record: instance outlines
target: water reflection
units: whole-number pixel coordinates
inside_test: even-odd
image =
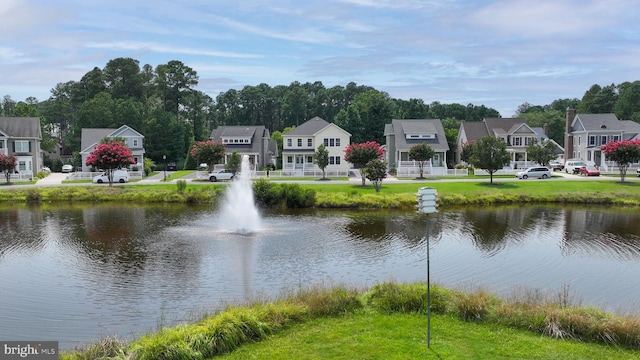
[[[15,206],[0,208],[0,332],[0,338],[25,339],[57,337],[63,347],[77,345],[110,334],[133,335],[156,328],[159,322],[169,325],[188,319],[194,309],[247,299],[259,295],[275,295],[284,289],[321,282],[367,286],[390,279],[403,282],[425,281],[426,217],[415,212],[302,210],[264,214],[263,229],[250,235],[233,234],[223,230],[223,219],[212,208],[181,205],[143,206],[119,206],[101,204],[88,206]],[[432,252],[432,279],[447,286],[468,282],[487,284],[498,291],[523,286],[553,290],[569,283],[588,303],[613,310],[636,311],[640,308],[640,280],[624,274],[640,274],[640,209],[561,207],[551,206],[487,207],[448,209],[429,215]]]

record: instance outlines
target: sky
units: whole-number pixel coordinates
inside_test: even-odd
[[[32,96],[41,101],[48,99],[55,84],[78,80],[95,67],[104,68],[109,60],[128,57],[153,67],[177,59],[196,71],[199,78],[197,89],[215,98],[221,92],[265,83],[272,86],[321,81],[326,88],[351,82],[372,87],[398,99],[421,99],[428,104],[432,102],[483,105],[498,110],[503,117],[512,117],[520,104],[546,105],[557,99],[581,98],[592,84],[606,85],[640,80],[640,7],[634,0],[260,0],[2,0],[0,4],[0,97],[9,95],[17,102]]]

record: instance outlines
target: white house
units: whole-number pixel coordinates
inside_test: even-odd
[[[314,117],[283,135],[283,163],[282,170],[286,173],[296,172],[303,176],[306,171],[317,171],[321,170],[314,163],[313,159],[318,147],[322,144],[328,150],[329,156],[329,165],[325,168],[325,172],[330,173],[335,171],[346,175],[352,164],[344,160],[344,151],[350,143],[351,134],[347,132],[338,126],[319,117]]]
[[[90,167],[86,165],[87,158],[91,152],[93,152],[102,139],[107,138],[120,138],[124,139],[125,145],[131,150],[135,164],[130,167],[137,167],[140,172],[143,168],[145,151],[143,145],[144,136],[129,126],[124,125],[117,129],[93,128],[83,128],[81,136],[81,149],[80,154],[82,158],[82,171],[87,172],[91,171]]]
[[[43,153],[41,149],[41,143],[42,137],[40,119],[36,117],[0,117],[0,151],[5,155],[9,155],[14,154],[17,161],[15,171],[24,174],[30,174],[34,175],[43,168]]]

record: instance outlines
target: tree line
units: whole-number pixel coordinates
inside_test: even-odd
[[[232,89],[220,93],[214,98],[196,89],[199,80],[196,70],[177,60],[155,66],[147,64],[140,66],[139,61],[131,58],[117,58],[109,61],[103,68],[96,67],[85,74],[80,80],[56,84],[51,90],[50,98],[41,101],[31,96],[24,101],[16,101],[6,94],[0,105],[0,116],[39,116],[51,144],[59,140],[66,154],[80,151],[81,129],[86,128],[116,128],[127,124],[144,135],[146,156],[156,162],[161,162],[164,155],[168,161],[183,163],[195,142],[207,140],[212,130],[220,126],[263,125],[273,133],[281,133],[317,116],[335,124],[352,134],[352,142],[359,143],[374,141],[384,145],[384,125],[390,123],[392,119],[441,119],[450,147],[454,150],[460,121],[480,121],[485,117],[501,117],[497,110],[480,105],[444,104],[435,101],[428,104],[421,99],[393,99],[386,93],[367,86],[350,82],[344,86],[325,87],[321,81],[272,86],[263,83],[238,90]],[[602,87],[594,84],[581,99],[559,99],[548,105],[536,106],[526,103],[520,106],[516,116],[525,117],[532,126],[548,125],[551,138],[561,143],[564,136],[564,111],[567,106],[574,106],[580,112],[615,112],[619,118],[640,120],[640,81]]]

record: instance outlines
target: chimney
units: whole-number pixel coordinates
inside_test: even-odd
[[[548,130],[548,125],[549,124],[545,123],[543,125],[543,130],[544,134],[547,138],[549,137]]]
[[[575,108],[568,107],[566,110],[566,127],[565,132],[564,151],[565,149],[564,155],[565,161],[573,157],[573,137],[574,136],[570,135],[571,131],[571,126],[576,114]]]

